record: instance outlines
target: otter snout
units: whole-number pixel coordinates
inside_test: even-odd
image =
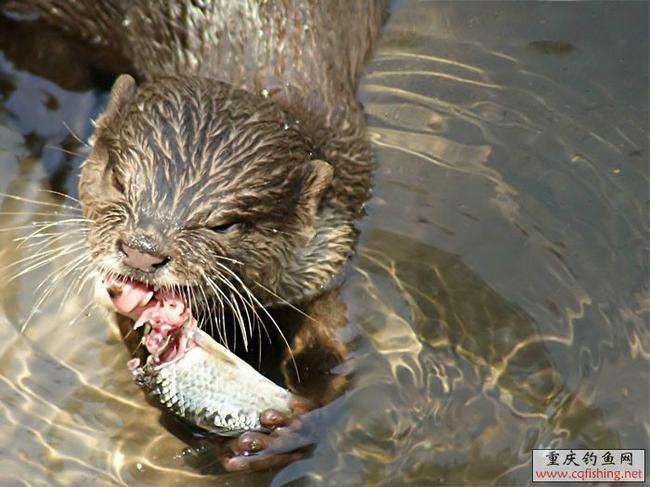
[[[163,255],[155,251],[152,245],[145,239],[135,239],[127,243],[122,241],[118,242],[118,248],[123,253],[123,263],[132,268],[147,272],[152,272],[166,265],[170,260],[169,256]]]

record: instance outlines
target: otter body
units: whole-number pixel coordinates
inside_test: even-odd
[[[71,39],[82,39],[98,53],[104,69],[118,75],[106,109],[96,122],[89,155],[82,165],[79,190],[82,209],[89,221],[87,236],[89,250],[99,274],[130,292],[119,296],[108,290],[118,312],[131,317],[163,295],[177,303],[187,304],[199,321],[213,320],[220,331],[227,313],[239,324],[241,335],[252,333],[253,323],[268,315],[283,338],[285,334],[266,308],[275,305],[291,305],[276,312],[291,315],[295,330],[287,334],[293,350],[280,360],[287,385],[317,406],[339,395],[346,381],[330,371],[345,358],[346,347],[337,340],[335,329],[345,323],[345,307],[336,300],[336,277],[351,254],[356,235],[355,224],[370,193],[372,164],[361,107],[355,98],[358,78],[386,14],[386,0],[180,0],[165,2],[154,0],[28,0],[19,7],[36,9],[42,20],[61,30]],[[299,453],[256,458],[250,445],[273,446],[273,438],[241,436],[224,463],[227,469],[266,468],[300,457]],[[290,418],[271,413],[264,426],[286,425]]]

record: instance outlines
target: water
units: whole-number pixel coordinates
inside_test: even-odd
[[[529,484],[531,447],[648,448],[649,360],[648,217],[648,4],[643,2],[536,3],[399,1],[393,4],[393,13],[361,88],[378,165],[374,192],[355,259],[343,291],[356,347],[350,361],[356,376],[353,389],[323,410],[326,425],[312,455],[277,473],[220,475],[223,485],[258,485],[274,478],[278,484],[296,479],[340,485]],[[77,295],[59,312],[56,298],[40,305],[23,335],[19,331],[35,305],[34,290],[53,268],[20,277],[3,287],[0,320],[0,433],[0,484],[5,485],[194,485],[214,474],[207,452],[189,450],[181,430],[162,427],[158,413],[142,399],[123,364],[128,356],[116,332],[98,312],[84,312],[88,297]],[[106,100],[106,85],[67,65],[74,80],[63,87],[25,71],[29,50],[19,51],[20,32],[0,43],[0,191],[49,202],[66,202],[44,188],[74,195],[80,157],[60,152],[84,150],[63,123],[84,139],[92,132],[88,119],[98,114]],[[29,255],[30,249],[17,249],[14,240],[28,229],[2,231],[2,266]],[[4,198],[2,212],[46,212],[53,209]],[[50,216],[3,214],[0,224],[5,230]],[[74,284],[64,276],[57,287],[64,290]]]

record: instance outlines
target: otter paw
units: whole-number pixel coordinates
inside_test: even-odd
[[[309,435],[304,434],[303,423],[294,415],[287,414],[271,409],[266,409],[260,415],[260,422],[262,426],[272,430],[270,433],[246,432],[228,442],[220,456],[220,460],[224,468],[228,471],[256,471],[283,467],[288,464],[303,457],[313,441]],[[292,405],[293,412],[300,415],[310,409],[305,403],[296,401]]]

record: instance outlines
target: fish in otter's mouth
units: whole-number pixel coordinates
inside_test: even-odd
[[[195,319],[180,294],[164,289],[157,289],[142,282],[128,278],[105,276],[104,283],[116,311],[135,319],[135,328],[145,327],[143,343],[150,354],[144,364],[137,358],[129,360],[127,364],[137,383],[164,407],[185,420],[203,429],[221,435],[230,436],[247,430],[269,432],[260,423],[259,412],[270,407],[288,414],[294,395],[263,376],[244,361],[220,345],[198,327]]]

